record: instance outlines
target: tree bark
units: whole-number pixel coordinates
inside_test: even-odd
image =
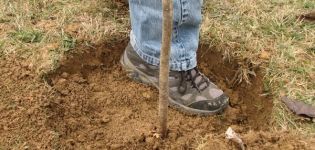
[[[173,0],[162,0],[163,8],[163,13],[162,42],[160,60],[160,64],[159,85],[159,113],[160,131],[161,137],[164,138],[167,136],[167,116],[169,97],[169,61],[170,57],[171,41],[172,37],[173,21]]]

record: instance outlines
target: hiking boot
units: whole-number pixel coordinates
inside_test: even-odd
[[[210,115],[222,113],[228,105],[229,101],[228,96],[197,69],[197,67],[187,71],[170,71],[169,82],[169,104],[174,107],[186,113],[193,115]],[[146,63],[134,50],[130,44],[126,48],[121,58],[121,63],[124,69],[126,70],[129,77],[137,81],[158,87],[159,67]]]

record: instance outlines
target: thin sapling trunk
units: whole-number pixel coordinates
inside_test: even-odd
[[[167,113],[168,109],[169,89],[169,63],[171,44],[172,35],[173,21],[173,0],[162,0],[163,9],[163,13],[162,42],[161,50],[160,63],[159,85],[159,115],[160,129],[160,133],[162,138],[165,138],[167,134]]]

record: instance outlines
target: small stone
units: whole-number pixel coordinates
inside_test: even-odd
[[[8,131],[10,129],[6,126],[3,126],[3,130]]]
[[[162,136],[158,133],[154,133],[153,136],[154,137],[158,139],[162,138],[160,137]]]
[[[62,78],[57,81],[57,85],[64,85],[67,81],[68,80]]]
[[[78,141],[80,142],[84,142],[85,141],[85,137],[83,135],[79,135],[77,138]]]
[[[62,78],[68,78],[69,76],[69,74],[67,72],[63,72],[61,75]]]
[[[109,147],[111,147],[111,149],[119,149],[123,146],[120,144],[113,144]]]
[[[107,117],[103,117],[101,120],[102,125],[103,124],[107,124],[108,123],[112,120],[106,116]]]
[[[151,96],[150,92],[146,92],[142,93],[142,96],[147,99],[150,99],[151,97]]]
[[[66,89],[59,91],[62,95],[69,95],[70,91]]]

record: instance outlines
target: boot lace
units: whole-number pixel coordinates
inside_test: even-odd
[[[179,84],[178,91],[182,94],[184,94],[186,92],[187,88],[187,84],[190,83],[191,83],[191,86],[196,89],[200,92],[201,92],[207,88],[210,84],[210,82],[208,78],[199,71],[197,67],[194,68],[190,70],[184,71],[180,71],[181,77],[180,86]]]

